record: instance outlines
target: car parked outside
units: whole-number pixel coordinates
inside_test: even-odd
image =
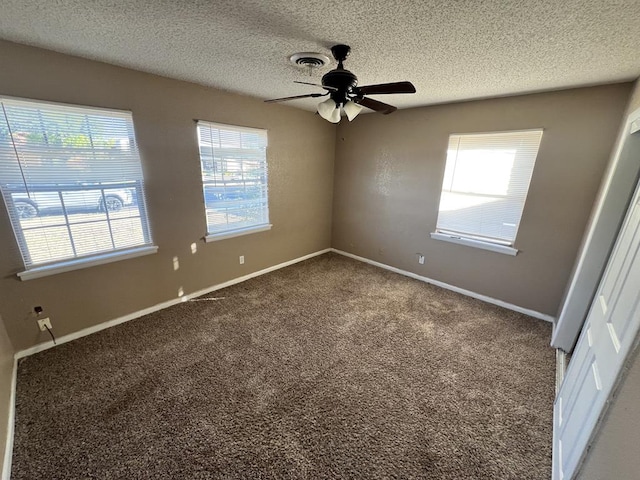
[[[116,212],[134,203],[134,188],[120,188],[107,185],[40,185],[27,191],[19,191],[9,188],[17,216],[24,219],[33,218],[39,215],[50,214],[73,213],[83,211],[103,211]]]
[[[262,191],[259,185],[230,184],[224,185],[204,184],[204,195],[206,207],[216,209],[225,208],[232,205],[236,208],[250,208],[262,204]]]

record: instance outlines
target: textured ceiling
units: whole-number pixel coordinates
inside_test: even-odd
[[[353,48],[345,66],[358,76],[360,85],[405,80],[414,82],[418,94],[376,97],[402,108],[454,101],[635,79],[640,75],[640,0],[506,0],[500,1],[478,0],[389,0],[383,1],[235,0],[0,0],[0,38],[37,46],[266,99],[315,92],[314,87],[294,84],[292,80],[317,81],[331,68],[324,67],[312,75],[290,63],[288,57],[298,51],[317,51],[330,56],[329,46],[344,42]],[[298,100],[288,104],[312,110],[318,100]]]

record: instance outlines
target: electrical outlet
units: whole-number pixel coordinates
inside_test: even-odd
[[[52,327],[51,322],[49,316],[45,318],[39,319],[37,320],[39,327],[41,331],[46,331],[48,327],[48,329],[52,329]]]
[[[418,262],[419,264],[424,265],[425,261],[425,256],[421,254],[418,254]]]
[[[239,256],[239,262],[240,264],[244,264],[245,263],[245,259],[243,255],[241,256]]]

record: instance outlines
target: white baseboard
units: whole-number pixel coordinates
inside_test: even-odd
[[[14,357],[18,359],[29,356],[34,354],[94,333],[129,321],[166,308],[226,287],[231,286],[262,275],[323,254],[332,251],[328,248],[304,256],[269,267],[201,290],[175,298],[109,321],[104,322],[60,337],[56,339],[56,346],[52,342],[42,343],[34,346],[17,352]]]
[[[16,386],[17,384],[17,359],[14,358],[13,363],[13,367],[11,385],[10,389],[9,410],[7,422],[7,426],[6,441],[3,466],[1,476],[2,480],[10,480],[14,437],[15,413]]]
[[[411,278],[443,288],[486,302],[539,319],[553,323],[555,319],[549,315],[519,306],[461,288],[407,271],[378,262],[343,251],[332,248],[330,250],[341,255],[391,271]]]

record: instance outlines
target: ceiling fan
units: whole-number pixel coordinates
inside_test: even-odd
[[[337,68],[326,73],[322,78],[320,85],[313,83],[297,81],[295,83],[318,86],[326,89],[327,93],[316,93],[265,100],[267,103],[285,101],[304,98],[315,98],[329,95],[328,99],[318,104],[317,112],[325,119],[333,123],[338,123],[341,117],[340,110],[342,108],[351,122],[360,112],[365,107],[383,114],[388,114],[396,111],[396,107],[367,97],[364,95],[396,94],[405,93],[415,93],[416,89],[411,82],[406,81],[373,85],[359,86],[357,77],[351,72],[345,69],[343,65],[351,50],[347,45],[339,44],[331,48],[333,56],[338,63]]]

